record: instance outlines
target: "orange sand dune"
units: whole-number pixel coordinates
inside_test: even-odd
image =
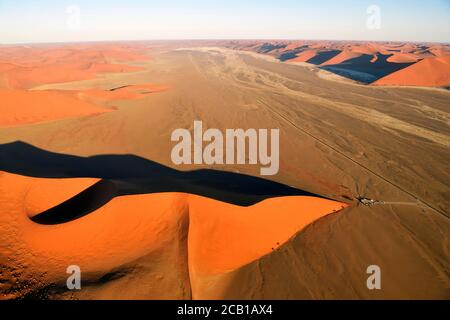
[[[163,85],[147,84],[141,85],[132,85],[116,89],[117,90],[103,90],[95,89],[79,91],[76,91],[77,96],[82,99],[91,98],[109,101],[112,100],[128,100],[139,99],[154,93],[166,91],[168,87]]]
[[[322,64],[320,65],[323,66],[330,65],[339,64],[348,60],[359,57],[363,54],[355,52],[354,52],[347,50],[342,52],[336,56]]]
[[[353,46],[351,50],[352,52],[364,54],[373,55],[379,52],[379,50],[372,45],[359,45],[357,46]]]
[[[14,69],[20,67],[11,63],[0,63],[0,73]]]
[[[65,284],[66,268],[75,264],[81,267],[86,281],[89,274],[94,279],[108,273],[113,269],[153,253],[161,252],[169,247],[170,242],[180,236],[180,228],[183,217],[187,212],[184,196],[176,194],[157,194],[116,198],[112,202],[86,217],[66,224],[51,226],[37,225],[28,218],[24,208],[28,207],[33,208],[47,204],[52,205],[54,201],[48,197],[41,198],[33,196],[27,198],[27,192],[30,187],[36,188],[36,183],[42,186],[41,193],[55,192],[57,198],[64,199],[70,190],[75,192],[77,185],[81,187],[83,183],[90,184],[89,180],[79,182],[65,179],[58,182],[50,182],[45,179],[37,179],[8,174],[0,172],[0,265],[5,262],[7,257],[14,257],[14,262],[5,269],[23,267],[10,276],[6,272],[0,276],[0,293],[8,293],[8,287],[22,283],[34,284],[36,286],[60,282]],[[167,267],[166,275],[178,268],[176,256]],[[28,285],[18,294],[25,294],[33,288]],[[174,297],[167,287],[164,293],[168,298]],[[109,293],[127,297],[127,292],[112,292]],[[149,286],[156,284],[162,280],[153,279]],[[135,291],[131,287],[128,295],[132,296]],[[61,193],[56,186],[68,190]]]
[[[420,58],[419,56],[411,53],[397,53],[397,52],[387,59],[388,62],[397,63],[403,63],[416,62],[421,59]]]
[[[448,56],[450,55],[449,48],[450,50],[449,46],[434,46],[430,48],[429,47],[429,52],[430,52],[434,55],[439,57],[444,56]]]
[[[224,273],[249,263],[275,250],[307,225],[324,216],[341,209],[346,205],[332,201],[310,197],[294,197],[271,199],[247,208],[235,206],[201,197],[176,193],[165,193],[119,197],[83,218],[68,223],[51,226],[40,225],[31,221],[28,216],[34,216],[38,210],[48,210],[60,201],[65,201],[70,195],[75,196],[82,188],[92,186],[96,179],[66,179],[58,180],[31,178],[0,172],[0,264],[7,256],[16,256],[15,265],[26,265],[25,270],[18,270],[15,281],[26,282],[28,273],[41,275],[38,283],[47,284],[64,281],[67,266],[75,264],[81,267],[85,276],[100,277],[112,270],[151,254],[157,255],[165,252],[174,239],[181,239],[184,233],[188,233],[186,249],[180,248],[178,261],[172,257],[163,272],[169,273],[174,269],[190,268],[192,289],[196,287],[196,282],[209,274]],[[11,279],[6,276],[1,292],[6,292]],[[184,253],[188,254],[186,261],[182,261]],[[34,289],[28,286],[24,291]]]
[[[426,58],[406,68],[389,75],[375,82],[374,85],[390,85],[413,86],[424,86],[428,87],[435,86],[435,87],[442,86],[450,86],[450,56],[443,56],[445,57]]]
[[[0,126],[5,127],[36,123],[74,117],[101,114],[112,110],[100,107],[87,102],[82,101],[68,94],[54,91],[30,91],[8,90],[0,89]]]
[[[303,228],[322,217],[345,208],[344,204],[320,198],[299,196],[269,199],[250,207],[240,207],[194,196],[190,196],[189,200],[190,204],[190,230],[189,235],[190,269],[191,275],[220,274],[236,269],[253,261],[277,249]]]
[[[305,51],[297,55],[297,57],[292,59],[288,60],[288,62],[305,62],[311,59],[317,55],[317,51],[313,50],[308,50],[310,51]]]

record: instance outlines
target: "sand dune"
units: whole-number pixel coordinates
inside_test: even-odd
[[[0,126],[7,127],[50,121],[67,118],[91,115],[97,115],[111,111],[111,109],[103,108],[75,98],[70,95],[59,92],[45,91],[32,91],[4,90],[0,89],[0,99],[2,102],[0,106]]]
[[[38,85],[54,83],[70,82],[72,81],[92,79],[96,78],[98,73],[113,73],[130,72],[142,70],[142,68],[116,64],[98,63],[91,63],[87,64],[78,62],[71,64],[45,65],[41,66],[22,68],[17,68],[8,70],[5,75],[8,82],[8,87],[14,89],[28,89]]]
[[[347,50],[345,51],[344,51],[332,58],[321,64],[321,66],[331,65],[336,64],[334,65],[339,64],[351,59],[360,57],[363,54],[355,52],[354,52]]]
[[[164,261],[165,268],[157,269],[160,280],[150,283],[151,287],[162,284],[165,290],[162,296],[176,298],[188,294],[190,287],[195,288],[197,280],[210,274],[218,274],[234,270],[267,254],[284,244],[291,237],[309,224],[325,215],[341,210],[345,205],[332,201],[308,197],[296,197],[267,200],[259,205],[247,208],[238,207],[200,197],[174,193],[118,197],[81,219],[51,227],[39,225],[28,220],[28,216],[33,216],[37,210],[50,207],[58,201],[65,201],[68,195],[76,196],[82,187],[88,187],[96,181],[91,179],[74,180],[70,179],[56,180],[30,178],[0,172],[0,202],[2,209],[0,232],[1,243],[0,262],[2,268],[14,268],[6,260],[5,252],[15,252],[24,250],[20,258],[22,263],[27,265],[26,270],[22,270],[12,279],[6,273],[2,277],[1,293],[8,292],[13,281],[25,283],[30,281],[28,274],[36,276],[37,272],[41,273],[27,290],[22,291],[20,295],[26,295],[28,290],[43,290],[39,283],[57,283],[62,281],[64,267],[76,263],[89,278],[83,281],[95,281],[116,268],[122,271],[127,263],[135,263],[134,269],[140,274],[144,264],[138,260],[153,254],[156,259],[162,259],[161,251],[169,250],[173,242],[180,247],[169,255],[170,259]],[[120,293],[104,289],[101,296],[106,299]],[[134,280],[121,287],[121,297],[127,296],[122,290],[132,287]],[[183,292],[174,288],[188,277],[188,282],[183,283]],[[136,290],[130,290],[128,297],[138,297]],[[85,294],[93,294],[97,288],[86,290]],[[278,212],[279,208],[285,209],[281,217]],[[171,279],[171,273],[179,276]],[[190,271],[185,270],[188,263]],[[55,194],[53,199],[48,194]]]
[[[83,55],[81,69],[94,64],[121,64],[144,69],[138,72],[108,73],[93,79],[59,84],[54,82],[33,91],[2,90],[6,96],[25,95],[24,102],[60,101],[56,107],[82,104],[108,111],[99,116],[70,116],[61,121],[41,122],[30,125],[13,125],[0,129],[0,219],[0,298],[102,299],[449,299],[449,253],[446,246],[450,236],[448,189],[449,130],[448,89],[381,87],[323,79],[317,74],[322,66],[282,63],[278,57],[313,50],[317,52],[342,51],[355,56],[348,60],[337,54],[334,66],[373,76],[394,75],[399,63],[386,61],[396,53],[413,54],[425,59],[406,68],[402,72],[442,53],[429,44],[306,41],[290,45],[293,41],[226,40],[103,44],[83,44],[0,48],[0,62],[27,69],[73,61],[71,57]],[[173,146],[170,137],[174,129],[191,127],[194,120],[203,120],[205,128],[280,128],[280,172],[269,180],[259,178],[259,166],[233,165],[174,165],[169,155]],[[82,291],[68,291],[66,285],[68,265],[80,265],[82,273]],[[382,290],[367,290],[367,269],[372,264],[382,268]],[[153,59],[143,62],[139,56],[150,51]],[[5,72],[0,72],[0,85],[7,87]],[[374,205],[364,205],[361,198],[374,199]],[[17,120],[9,107],[6,118]],[[111,51],[108,58],[102,57],[102,52]],[[264,46],[264,54],[256,53]]]
[[[408,86],[443,87],[450,86],[450,56],[445,56],[443,57],[427,58],[405,69],[398,71],[383,78],[374,83],[374,85],[391,85]]]
[[[311,59],[315,57],[317,55],[317,51],[311,50],[307,50],[309,51],[305,51],[297,55],[297,57],[289,60],[287,61],[291,62],[306,62]]]
[[[215,201],[196,197],[189,197],[189,208],[190,222],[188,247],[189,251],[189,269],[191,280],[193,298],[197,298],[203,289],[205,279],[234,271],[282,247],[291,238],[308,225],[322,217],[341,210],[347,206],[344,204],[319,198],[305,197],[273,198],[248,208],[238,207],[226,204],[219,204]]]

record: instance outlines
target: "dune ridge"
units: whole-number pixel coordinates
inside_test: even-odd
[[[0,127],[9,127],[37,123],[82,116],[89,116],[98,115],[113,111],[107,108],[98,106],[91,103],[82,101],[65,93],[54,91],[34,91],[10,90],[0,89],[0,99],[2,102],[0,106]]]
[[[76,262],[92,280],[118,265],[124,265],[167,247],[170,242],[186,233],[185,244],[174,253],[180,257],[172,257],[172,261],[180,261],[178,272],[189,265],[189,284],[194,298],[197,279],[231,271],[260,258],[281,246],[296,233],[315,220],[345,208],[345,204],[324,199],[302,196],[270,199],[247,208],[239,207],[197,196],[177,193],[162,193],[117,197],[84,218],[54,226],[39,225],[29,220],[29,213],[24,208],[41,208],[54,205],[55,198],[36,198],[35,194],[26,198],[22,204],[22,197],[32,185],[42,193],[65,189],[65,191],[57,194],[57,198],[64,199],[68,191],[77,192],[82,185],[89,186],[93,180],[74,180],[70,179],[56,180],[19,176],[2,172],[0,176],[0,201],[2,205],[1,226],[0,265],[10,268],[21,263],[28,265],[25,270],[17,270],[16,282],[27,282],[27,272],[44,272],[38,282],[20,294],[44,289],[38,283],[59,283],[65,274],[56,272]],[[8,253],[21,251],[20,260],[13,265],[4,262]],[[13,279],[3,277],[0,291],[4,297],[11,287]],[[188,220],[188,224],[184,222],[181,231],[179,223]],[[158,270],[164,274],[171,271]],[[237,253],[235,246],[241,248]],[[182,262],[183,257],[189,260]]]

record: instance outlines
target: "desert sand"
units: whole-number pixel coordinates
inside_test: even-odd
[[[375,82],[374,85],[389,85],[412,86],[423,86],[446,87],[450,82],[450,55],[447,56],[426,58],[409,67],[387,76]]]
[[[401,86],[446,87],[450,85],[448,77],[448,58],[450,54],[450,49],[449,45],[398,43],[380,43],[317,41],[283,41],[260,42],[256,41],[252,43],[221,43],[229,48],[252,51],[273,56],[282,61],[293,63],[308,63],[320,69],[366,84],[373,84],[379,86],[397,85]]]
[[[75,55],[97,60],[100,52],[106,51],[112,58],[104,62],[134,67],[126,72],[98,73],[83,79],[66,78],[21,80],[11,87],[11,66],[5,65],[0,73],[5,93],[27,97],[22,108],[0,113],[10,124],[0,128],[0,291],[1,299],[28,298],[65,299],[449,299],[450,242],[448,166],[450,140],[449,91],[444,89],[365,85],[319,77],[320,64],[305,66],[282,62],[277,57],[301,45],[322,52],[332,52],[335,66],[348,62],[335,51],[362,51],[349,59],[365,58],[349,67],[360,72],[377,63],[391,71],[387,50],[417,51],[416,45],[299,42],[282,52],[290,43],[281,41],[264,47],[253,41],[182,41],[166,43],[85,44],[37,48],[0,48],[2,62],[40,69],[43,61],[28,52],[41,51],[52,61]],[[269,181],[260,180],[258,165],[176,166],[171,162],[171,133],[178,128],[192,129],[194,120],[202,120],[206,128],[280,128],[280,172]],[[367,266],[379,265],[383,271],[383,290],[371,291],[366,288]],[[70,292],[66,286],[67,266],[81,266],[83,290]],[[37,108],[39,101],[56,97],[63,100],[53,108]],[[14,113],[19,112],[33,121],[18,121]],[[366,207],[360,199],[374,199],[374,204]],[[395,72],[406,71],[420,62]],[[90,113],[94,107],[103,112]]]

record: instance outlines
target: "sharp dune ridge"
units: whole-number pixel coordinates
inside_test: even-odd
[[[108,197],[116,191],[111,183],[100,181],[57,207],[31,217],[32,224],[21,207],[18,212],[4,211],[1,218],[11,218],[16,222],[12,227],[16,236],[3,240],[2,249],[19,250],[22,244],[26,244],[31,257],[25,254],[19,258],[29,267],[16,273],[16,278],[2,278],[4,295],[7,291],[14,296],[14,290],[7,290],[13,280],[19,283],[27,281],[27,269],[39,268],[40,263],[47,261],[49,273],[38,277],[40,282],[47,283],[43,288],[38,282],[29,286],[26,295],[58,294],[60,276],[53,273],[64,265],[64,261],[77,260],[88,273],[88,283],[106,284],[126,276],[115,278],[104,274],[96,280],[96,274],[104,272],[112,267],[118,272],[126,272],[126,263],[133,263],[160,248],[164,248],[172,237],[185,234],[182,246],[173,259],[187,259],[183,264],[189,267],[189,272],[179,279],[186,277],[190,280],[185,286],[190,287],[193,299],[200,294],[197,283],[208,277],[229,272],[249,263],[279,248],[304,227],[322,217],[343,210],[346,204],[310,196],[295,196],[269,199],[249,207],[244,208],[191,195],[176,193],[157,193],[153,195],[124,196],[113,199]],[[30,178],[3,173],[0,177],[0,187],[3,192],[0,201],[3,205],[8,198],[14,206],[24,193],[37,188],[46,190],[45,186],[51,186],[52,182],[47,179]],[[101,206],[87,216],[72,216],[72,221],[66,221],[68,212],[77,212],[100,202]],[[169,225],[181,223],[186,218],[190,223],[183,223],[178,230],[167,229]],[[26,197],[24,206],[33,207],[33,198]],[[274,214],[274,209],[285,207],[282,215]],[[97,260],[90,261],[88,257],[96,252]],[[177,293],[168,290],[167,297],[174,297]],[[209,247],[203,240],[209,238]],[[61,181],[54,182],[62,187]],[[71,179],[62,182],[72,183]]]

